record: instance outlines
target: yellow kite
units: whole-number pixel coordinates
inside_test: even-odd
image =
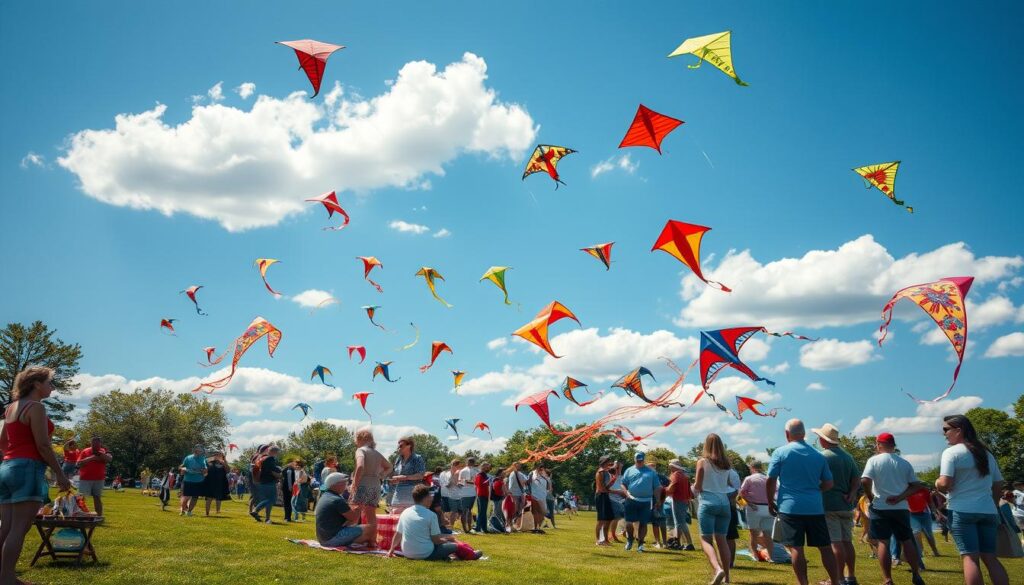
[[[895,180],[901,160],[883,163],[854,168],[853,171],[862,177],[866,183],[866,187],[869,189],[873,186],[885,194],[894,204],[905,207],[909,213],[913,213],[913,207],[905,205],[904,201],[895,198]]]
[[[446,301],[437,294],[435,286],[435,279],[439,279],[443,281],[444,277],[436,270],[430,267],[421,267],[421,269],[415,273],[415,276],[422,276],[426,281],[427,285],[431,292],[434,298],[450,309],[453,306]]]
[[[497,286],[504,294],[504,303],[507,305],[511,305],[506,287],[505,278],[506,271],[510,269],[510,267],[502,266],[492,266],[480,279],[479,281],[488,280]]]
[[[733,67],[731,52],[731,30],[687,39],[668,56],[670,58],[686,54],[692,54],[698,57],[700,61],[695,65],[688,65],[692,69],[696,69],[705,61],[710,63],[730,77],[740,86],[746,86],[750,85],[740,80]]]

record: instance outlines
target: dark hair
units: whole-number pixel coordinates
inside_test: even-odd
[[[943,417],[943,421],[952,428],[960,430],[963,438],[963,443],[971,454],[974,460],[976,469],[982,477],[986,476],[990,473],[988,454],[989,450],[987,446],[978,439],[977,433],[973,425],[967,417],[961,414],[956,414]]]
[[[413,501],[417,504],[422,503],[431,493],[432,487],[424,484],[420,484],[413,487],[412,494]]]

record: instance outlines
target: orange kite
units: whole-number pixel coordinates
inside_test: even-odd
[[[512,333],[538,346],[557,359],[561,357],[554,353],[548,340],[548,330],[550,325],[564,318],[570,318],[581,325],[576,316],[566,307],[558,301],[553,301],[539,312],[532,321]]]
[[[640,104],[634,119],[630,127],[621,142],[619,148],[638,146],[650,147],[656,150],[661,154],[661,143],[664,138],[684,122],[680,120],[658,113]]]
[[[370,279],[369,275],[373,268],[378,267],[383,268],[382,263],[375,257],[372,256],[368,257],[356,257],[363,262],[364,268],[364,277],[370,284],[374,286],[379,293],[383,293],[382,287],[377,283]]]
[[[731,292],[731,289],[721,283],[706,279],[702,273],[700,261],[700,248],[703,235],[712,228],[686,223],[674,220],[669,220],[650,251],[660,250],[669,254],[689,267],[699,279],[712,286],[726,292]]]
[[[424,366],[420,366],[420,372],[423,373],[430,369],[440,354],[445,351],[451,354],[453,353],[451,348],[445,342],[439,341],[434,341],[432,345],[430,362]]]

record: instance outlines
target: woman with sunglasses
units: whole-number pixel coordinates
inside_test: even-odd
[[[393,484],[393,493],[391,501],[391,514],[399,514],[406,508],[411,507],[414,503],[412,496],[413,487],[421,483],[426,469],[425,461],[420,455],[414,452],[415,446],[415,441],[411,435],[400,439],[398,443],[398,455],[393,466],[393,473],[388,482]]]
[[[996,555],[996,533],[1000,521],[996,505],[1004,483],[997,462],[986,446],[979,440],[972,424],[966,416],[958,414],[944,417],[942,432],[950,447],[943,452],[940,463],[940,474],[935,483],[937,490],[948,496],[947,506],[952,534],[962,559],[965,585],[981,585],[983,581],[980,562],[987,567],[992,585],[1008,585],[1008,575]]]

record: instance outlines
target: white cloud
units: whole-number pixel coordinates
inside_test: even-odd
[[[450,237],[452,232],[446,228],[442,228],[435,232],[432,237],[437,238],[445,238]]]
[[[734,292],[726,294],[707,286],[688,272],[682,281],[681,296],[688,302],[676,320],[680,326],[705,328],[725,326],[738,322],[762,323],[770,329],[815,328],[879,321],[879,313],[886,300],[899,289],[913,284],[932,281],[946,276],[967,274],[976,276],[976,285],[999,280],[1012,275],[1024,264],[1024,257],[977,256],[962,242],[949,244],[923,254],[912,254],[896,259],[870,235],[864,235],[833,250],[813,250],[798,258],[785,258],[762,264],[753,257],[749,250],[729,252],[717,267],[705,267],[705,274],[730,286]],[[900,307],[897,314],[913,315],[908,308]]]
[[[235,90],[243,100],[247,99],[253,95],[255,91],[255,84],[251,82],[244,82],[235,89]]]
[[[189,120],[172,127],[163,120],[168,107],[161,104],[143,113],[116,115],[114,129],[84,130],[71,135],[66,155],[57,162],[78,177],[83,192],[105,203],[172,214],[181,212],[216,221],[230,232],[275,225],[288,216],[310,208],[302,199],[329,189],[362,193],[386,187],[413,188],[424,186],[427,175],[444,176],[445,166],[463,153],[473,153],[518,161],[533,143],[538,129],[523,106],[499,102],[496,92],[485,85],[487,68],[484,60],[470,53],[441,70],[424,60],[405,64],[388,90],[374,98],[348,97],[338,84],[321,106],[299,91],[281,99],[260,95],[248,111],[216,103],[194,106]]]
[[[631,175],[638,169],[639,163],[631,161],[630,154],[624,154],[617,157],[613,156],[598,163],[591,168],[591,174],[592,178],[596,178],[601,175],[616,169],[621,170]]]
[[[781,363],[773,366],[771,365],[767,365],[760,368],[764,373],[771,374],[778,374],[787,372],[790,368],[790,365],[788,361],[785,361]]]
[[[545,381],[535,376],[514,369],[507,365],[500,371],[493,371],[465,381],[457,392],[461,395],[478,395],[505,392],[516,392],[527,393],[538,392],[545,389]],[[555,380],[549,380],[553,384]]]
[[[840,369],[863,364],[874,358],[875,344],[867,340],[851,342],[840,341],[835,339],[822,339],[802,346],[800,350],[800,365],[806,368],[818,371]]]
[[[463,453],[469,450],[476,450],[483,454],[494,454],[504,449],[508,440],[506,437],[495,437],[493,440],[486,437],[478,437],[462,433],[461,440],[450,447],[455,453]]]
[[[388,224],[391,229],[403,233],[411,233],[417,235],[419,235],[427,232],[431,230],[428,226],[420,224],[410,223],[403,220],[393,220]]]
[[[741,350],[744,362],[754,363],[763,361],[767,358],[771,348],[771,344],[756,337],[752,337],[746,341]]]
[[[43,156],[31,151],[30,151],[20,160],[20,167],[27,170],[30,166],[41,167],[45,166],[45,160]]]
[[[496,338],[487,342],[487,348],[493,351],[504,348],[508,345],[508,339],[504,337]]]
[[[997,338],[986,351],[984,356],[988,358],[1011,357],[1019,357],[1024,356],[1024,332],[1014,332]]]
[[[335,297],[326,291],[315,289],[309,289],[291,297],[290,300],[305,308],[315,308],[328,299]]]
[[[951,414],[961,414],[982,404],[982,399],[977,396],[964,396],[953,399],[945,400],[939,402],[918,404],[915,417],[885,417],[880,421],[871,416],[862,419],[853,430],[852,434],[856,436],[875,436],[882,432],[889,432],[895,434],[898,443],[901,434],[927,434],[940,432],[942,423],[942,417]]]
[[[932,453],[918,454],[902,454],[902,457],[908,461],[912,465],[915,470],[921,471],[933,468],[938,466],[941,453],[937,452]]]
[[[219,82],[216,84],[207,91],[207,95],[212,102],[218,102],[224,100],[223,88],[223,82]]]
[[[827,389],[828,387],[821,383],[817,382],[812,382],[806,386],[805,390],[810,391],[822,391]]]
[[[683,368],[697,356],[698,342],[695,337],[680,338],[665,329],[646,334],[622,328],[611,328],[606,335],[600,335],[598,328],[589,328],[560,334],[550,339],[551,345],[562,358],[557,359],[545,354],[541,363],[530,368],[530,374],[560,378],[571,376],[590,381],[606,381],[613,380],[642,365],[652,369],[662,363],[658,358],[663,357],[673,360],[687,360],[687,364],[678,364]]]

